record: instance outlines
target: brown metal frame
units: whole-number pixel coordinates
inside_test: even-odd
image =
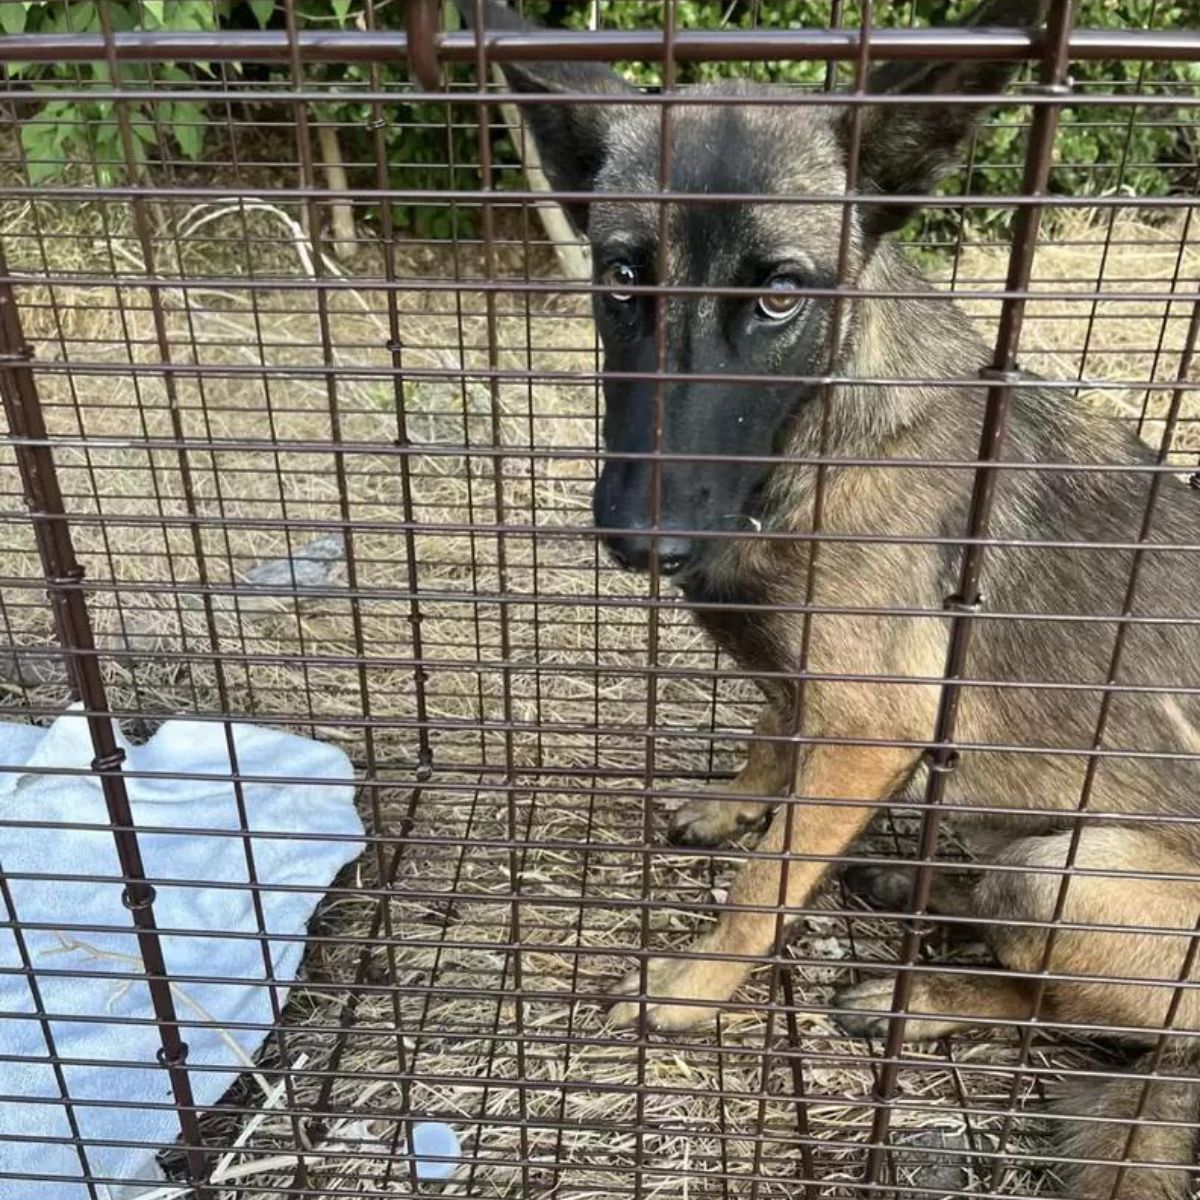
[[[515,1136],[516,1151],[491,1160],[468,1150],[458,1179],[465,1195],[490,1195],[487,1173],[505,1169],[521,1195],[575,1195],[566,1139],[577,1132],[605,1133],[606,1122],[579,1122],[568,1112],[572,1089],[634,1099],[632,1162],[612,1194],[657,1197],[676,1175],[695,1195],[840,1195],[819,1155],[834,1148],[857,1152],[862,1193],[929,1194],[897,1177],[896,1115],[921,1109],[902,1079],[948,1069],[968,1146],[940,1153],[977,1171],[972,1187],[939,1187],[937,1194],[1016,1195],[1004,1172],[1017,1162],[1054,1165],[1011,1145],[1024,1094],[1052,1076],[1087,1078],[1090,1071],[1037,1058],[1040,1006],[1063,917],[1082,820],[1061,880],[1039,971],[1030,972],[1039,1004],[1025,1021],[996,1022],[1016,1039],[1005,1063],[931,1057],[905,1047],[911,984],[934,926],[927,917],[943,817],[956,811],[944,789],[962,754],[1000,748],[1010,753],[1072,755],[1089,763],[1078,812],[1101,817],[1090,801],[1096,768],[1108,756],[1137,754],[1191,760],[1200,755],[1102,745],[1113,697],[1146,688],[1117,679],[1128,631],[1139,623],[1200,623],[1193,595],[1171,617],[1133,611],[1163,477],[1194,462],[1173,447],[1199,386],[1200,297],[1182,265],[1195,197],[1051,197],[1048,187],[1060,110],[1074,97],[1072,60],[1200,61],[1200,32],[1075,29],[1072,0],[1055,0],[1044,36],[999,30],[874,28],[869,0],[858,28],[844,28],[834,0],[829,29],[748,31],[679,29],[669,0],[661,29],[476,37],[443,31],[438,0],[408,0],[405,30],[379,28],[380,0],[365,0],[366,29],[333,32],[304,26],[295,0],[279,0],[285,27],[257,34],[116,32],[102,0],[102,33],[0,37],[0,64],[202,61],[221,65],[218,84],[171,88],[84,84],[52,90],[56,98],[113,102],[127,182],[105,187],[71,179],[45,186],[11,173],[0,178],[0,204],[26,204],[9,237],[33,240],[42,265],[37,271],[10,268],[0,239],[0,396],[22,497],[0,490],[1,520],[13,549],[36,548],[38,571],[0,576],[0,611],[8,644],[23,663],[49,673],[65,662],[71,694],[82,702],[122,876],[69,874],[54,877],[123,887],[160,1037],[182,1148],[181,1177],[202,1200],[226,1194],[208,1180],[229,1136],[194,1102],[187,1057],[187,1031],[204,1022],[175,1006],[138,837],[183,831],[134,826],[114,723],[165,714],[140,692],[138,647],[96,641],[96,614],[115,615],[121,625],[147,597],[193,614],[202,633],[154,654],[181,682],[178,706],[224,726],[236,796],[252,778],[239,772],[230,722],[243,718],[353,743],[368,825],[362,877],[330,886],[332,912],[338,905],[364,905],[365,921],[353,935],[328,916],[302,940],[341,972],[296,986],[333,1016],[293,1023],[273,976],[250,837],[231,832],[245,860],[273,1017],[262,1072],[284,1090],[279,1113],[295,1161],[288,1196],[425,1195],[413,1165],[398,1149],[425,1115],[446,1117],[417,1097],[417,1087],[464,1085],[469,1069],[482,1099],[462,1124]],[[972,474],[970,516],[962,537],[853,535],[855,540],[965,547],[957,589],[937,611],[873,608],[864,611],[952,620],[936,729],[920,745],[931,767],[905,850],[900,839],[868,860],[919,864],[905,912],[873,914],[900,928],[896,984],[888,1033],[870,1059],[822,1047],[799,1020],[831,1010],[798,995],[794,971],[828,966],[788,944],[781,892],[758,1047],[697,1033],[669,1040],[577,1026],[578,1005],[604,1000],[598,977],[588,972],[587,920],[594,911],[628,912],[637,943],[605,950],[638,958],[645,988],[657,864],[706,856],[659,844],[651,803],[687,798],[689,780],[723,779],[731,734],[717,724],[718,689],[752,677],[727,661],[697,652],[684,663],[659,661],[667,631],[680,616],[654,569],[643,594],[615,591],[600,553],[575,568],[581,588],[554,592],[540,586],[546,560],[566,541],[596,545],[596,531],[538,491],[538,473],[596,463],[595,445],[537,444],[535,384],[570,385],[594,398],[600,367],[547,371],[534,365],[537,324],[560,319],[548,302],[568,303],[595,290],[530,266],[543,250],[529,209],[546,194],[531,187],[499,189],[491,136],[493,63],[549,59],[640,60],[662,64],[662,93],[637,99],[658,108],[665,147],[660,185],[672,204],[731,204],[745,196],[669,192],[672,113],[688,101],[675,87],[680,64],[808,59],[849,65],[855,133],[871,64],[883,60],[972,56],[1030,61],[1037,82],[1021,98],[1033,113],[1019,194],[919,198],[954,210],[1004,205],[1016,211],[1004,287],[953,285],[962,298],[1000,301],[977,460],[909,462]],[[1136,469],[1115,464],[1000,462],[1026,307],[1031,299],[1082,301],[1092,305],[1081,362],[1086,365],[1100,304],[1115,295],[1105,274],[1116,215],[1123,206],[1187,214],[1171,287],[1121,289],[1120,299],[1162,314],[1153,378],[1106,379],[1095,386],[1170,392],[1138,539],[1121,543],[1029,542],[1047,548],[1134,551],[1121,615],[990,611],[979,591],[994,489],[1001,471]],[[289,545],[337,532],[345,541],[345,583],[261,586],[256,595],[328,606],[340,623],[336,652],[310,646],[298,616],[283,648],[259,645],[239,609],[235,639],[224,624],[249,563],[233,552],[231,537],[278,534]],[[969,638],[980,621],[1070,621],[1115,633],[1104,684],[972,679],[964,674]],[[353,190],[357,205],[379,205],[379,271],[338,273],[323,255],[322,220],[346,194],[323,183],[314,107],[334,96],[369,111],[372,186]],[[757,1089],[720,1085],[720,1163],[667,1169],[645,1147],[658,1134],[651,1069],[659,1052],[755,1064]],[[1101,696],[1091,744],[1065,749],[978,746],[955,736],[963,688],[1058,687]],[[256,275],[245,203],[267,192],[240,159],[233,105],[249,96],[290,113],[293,145],[269,189],[272,202],[301,215],[311,275]],[[465,118],[478,132],[479,188],[396,187],[385,134],[398,100],[445,105],[448,147],[453,122]],[[185,173],[169,162],[143,178],[136,165],[137,106],[196,101],[228,114],[230,158]],[[1096,207],[1109,215],[1099,275],[1048,289],[1034,274],[1034,256],[1046,208]],[[231,197],[242,205],[244,273],[174,271],[188,245],[163,215]],[[480,214],[477,241],[454,236],[441,277],[418,272],[395,225],[393,204],[469,205]],[[98,1196],[39,982],[64,972],[35,960],[25,938],[44,931],[19,913],[0,863],[2,923],[13,933],[84,1177]],[[236,291],[255,317],[251,362],[208,362],[192,321],[193,297]],[[42,227],[42,206],[98,206],[109,266],[101,273],[51,266],[51,235]],[[387,364],[346,363],[334,324],[338,298],[368,291],[378,303]],[[330,1126],[351,1111],[337,1088],[387,1081],[398,1099],[370,1109],[388,1150],[322,1144]],[[454,417],[486,443],[432,445],[412,427],[424,415],[411,401],[412,388],[453,385],[462,404]],[[122,320],[121,343],[89,347],[64,332],[68,288],[109,295]],[[138,429],[126,437],[89,432],[81,392],[110,380],[129,382],[137,397]],[[246,381],[261,385],[271,427],[260,436],[219,436],[220,388]],[[312,300],[318,339],[288,361],[261,325],[283,311],[281,297]],[[454,327],[454,367],[414,361],[405,322],[435,306]],[[154,495],[111,492],[97,457],[135,447],[151,465]],[[428,518],[440,462],[480,470],[457,517]],[[384,389],[395,438],[364,437],[345,388],[375,382]],[[708,690],[710,707],[693,730],[664,723],[659,688],[686,683]],[[133,581],[120,567],[119,541],[136,531],[157,531],[165,548],[152,579]],[[593,895],[588,872],[608,854],[637,860],[637,896]],[[584,833],[566,838],[532,833],[533,812],[563,796],[587,811]],[[575,857],[580,891],[573,899],[527,877],[535,851]],[[315,410],[283,394],[298,381],[321,391],[327,436],[281,436],[289,415]],[[603,640],[606,623],[644,622],[644,664],[613,667]],[[646,685],[645,711],[634,719],[605,707],[601,679],[631,672]],[[463,676],[478,690],[478,717],[436,716],[440,673]],[[631,1081],[571,1079],[579,1054],[601,1050],[633,1057]],[[1172,1077],[1163,1053],[1200,941],[1193,937],[1134,1121],[1141,1122],[1150,1080]],[[830,1135],[813,1106],[839,1100],[867,1114],[866,1138]],[[62,691],[20,681],[15,707],[25,718],[45,721],[61,712]],[[871,1093],[850,1098],[823,1091],[820,1072],[867,1064],[875,1071]],[[488,951],[500,960],[492,985],[447,982],[455,956]],[[363,516],[361,481],[376,472],[399,482],[398,511]],[[470,1040],[463,1074],[422,1066],[424,1039]],[[495,1012],[468,1030],[439,1027],[434,998],[452,996]],[[459,591],[425,582],[435,532],[468,581]],[[277,500],[266,504],[241,484],[255,468],[221,464],[240,455],[271,460]],[[473,851],[503,857],[509,887],[500,893],[466,879]],[[600,801],[626,800],[640,827],[608,840],[597,828]],[[367,616],[382,603],[405,615],[405,643],[377,645]],[[333,498],[298,517],[289,511],[290,476],[305,473]],[[1190,312],[1171,384],[1156,377],[1173,311]],[[398,674],[411,686],[412,715],[381,708],[376,671]],[[285,67],[288,83],[248,88],[226,64],[253,60]],[[127,208],[141,266],[118,260],[107,206]],[[854,155],[846,193],[815,198],[840,207],[842,276],[857,195]],[[447,885],[405,874],[410,858],[443,850],[453,870]],[[529,444],[512,444],[503,388],[524,387]],[[859,966],[852,923],[863,916],[845,899],[805,914],[843,921],[852,956],[840,966]],[[386,1038],[395,1066],[386,1076],[354,1065],[356,1048]],[[333,90],[312,74],[320,64],[363,64],[366,81]],[[310,681],[312,672],[346,669],[350,716]],[[1133,127],[1148,100],[1137,92],[1091,97]],[[371,1162],[353,1187],[331,1187],[310,1164]],[[279,667],[302,670],[301,697],[267,686],[257,695],[252,682]],[[519,368],[508,355],[501,319],[523,310],[526,356]],[[396,925],[397,896],[440,913],[423,931]],[[587,693],[561,717],[540,689],[570,679]],[[455,936],[451,908],[476,905],[487,940]],[[983,1104],[963,1085],[963,1073],[990,1072],[1006,1094]],[[548,986],[536,963],[546,954],[570,959],[569,990]],[[328,1049],[321,1067],[292,1068],[290,1044],[317,1039]],[[576,627],[575,658],[542,662],[553,631]],[[544,934],[541,909],[574,914],[574,943]],[[48,595],[54,641],[34,645],[23,632]],[[382,64],[407,59],[415,84],[402,90],[384,84]],[[807,622],[833,610],[809,594],[781,607]],[[671,901],[689,918],[712,910],[697,885]],[[454,833],[421,824],[441,806],[468,813]],[[4,97],[17,113],[30,111],[52,93],[13,88]],[[474,833],[481,805],[499,804],[499,835]],[[783,742],[796,752],[821,740],[803,735],[802,710]],[[569,1005],[566,1031],[545,1033],[546,1007]],[[588,763],[555,761],[555,746],[590,745]],[[362,1022],[363,1003],[387,1001],[390,1023]],[[470,65],[475,83],[448,89],[447,66]],[[779,536],[822,544],[848,535],[813,529]],[[427,978],[413,983],[406,956],[433,955]],[[239,1182],[237,1195],[280,1194],[278,1183]],[[794,1108],[795,1132],[785,1139],[771,1106]],[[477,752],[440,762],[450,738],[475,744]],[[150,312],[149,342],[132,334],[128,314]],[[502,1089],[516,1089],[515,1113],[489,1108]],[[1200,544],[1154,544],[1153,552],[1195,555]],[[254,1104],[223,1105],[226,1119],[250,1120]],[[532,721],[519,690],[532,678],[538,693]],[[989,1142],[972,1135],[972,1122],[1000,1120]],[[59,357],[38,358],[27,330],[53,330],[37,340]],[[722,864],[765,855],[753,849],[721,851]],[[927,386],[979,387],[979,379],[928,379]],[[688,288],[649,287],[659,307]],[[861,292],[831,288],[836,326],[843,302]],[[657,385],[673,380],[660,338]],[[59,928],[87,932],[99,928],[74,914]],[[787,819],[818,796],[786,798]],[[520,251],[524,276],[511,273],[503,256]],[[562,1078],[541,1076],[541,1059],[556,1060]],[[835,459],[826,451],[801,461],[820,469]],[[1046,384],[1073,394],[1079,375]],[[401,734],[409,752],[398,755],[384,739]],[[522,739],[537,739],[534,761],[519,753]],[[825,94],[796,92],[794,103],[820,103]],[[469,388],[485,393],[481,411],[470,410]],[[686,766],[670,756],[681,740],[689,748]],[[1161,691],[1194,695],[1200,688],[1163,684]],[[563,99],[520,95],[520,107]],[[381,565],[396,568],[390,584],[376,583]],[[495,1066],[511,1044],[514,1072]],[[972,975],[988,969],[966,962],[949,969]],[[382,537],[403,552],[380,559]],[[202,697],[191,672],[212,676]],[[142,394],[155,388],[166,399],[158,408]],[[455,612],[455,639],[446,634],[447,610]],[[946,103],[978,103],[978,97],[940,97]]]

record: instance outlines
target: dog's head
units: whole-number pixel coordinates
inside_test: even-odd
[[[607,68],[593,63],[507,63],[502,68],[513,91],[546,95],[590,92],[613,102],[535,103],[523,108],[545,172],[555,190],[588,194],[589,200],[565,205],[570,219],[591,243],[596,281],[594,312],[605,354],[604,419],[605,464],[594,494],[594,517],[616,559],[642,570],[656,553],[663,573],[677,572],[701,560],[709,531],[749,530],[771,461],[813,389],[771,378],[822,375],[830,370],[830,297],[819,292],[837,285],[843,205],[815,199],[840,196],[846,189],[852,139],[859,141],[857,190],[879,196],[853,211],[846,283],[854,281],[882,238],[906,221],[912,206],[886,199],[927,193],[954,161],[979,115],[979,105],[896,102],[865,106],[856,125],[849,104],[775,104],[746,88],[694,93],[670,111],[669,191],[747,199],[661,205],[663,123],[659,106],[621,103],[636,91]],[[868,92],[915,96],[999,93],[1018,69],[1014,63],[964,60],[929,63],[888,62],[869,76]],[[1047,0],[985,0],[968,24],[1030,27],[1040,22]],[[525,26],[500,0],[488,0],[489,28],[517,29]],[[636,289],[655,285],[695,290],[659,299]],[[765,202],[772,195],[814,196],[810,202]],[[655,328],[661,314],[665,326],[662,362]],[[661,369],[678,378],[657,384],[650,376]],[[660,463],[656,498],[652,460],[657,449]],[[756,294],[722,295],[721,289],[754,289]],[[474,0],[459,0],[470,21]]]

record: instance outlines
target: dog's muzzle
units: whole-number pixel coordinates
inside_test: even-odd
[[[614,560],[622,567],[631,571],[646,572],[650,570],[652,559],[657,556],[659,572],[664,575],[674,575],[683,569],[693,556],[695,544],[693,538],[667,533],[655,536],[631,532],[606,536],[605,541]]]

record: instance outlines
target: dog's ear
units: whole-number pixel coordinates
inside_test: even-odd
[[[609,103],[536,103],[522,107],[523,118],[535,141],[543,170],[555,191],[590,192],[607,155],[615,109]],[[512,91],[529,94],[584,94],[612,95],[615,99],[636,94],[637,90],[604,64],[589,62],[530,62],[518,61],[499,64]],[[536,28],[501,0],[486,0],[482,6],[486,32],[499,31],[523,32]],[[586,233],[587,205],[567,203],[562,206],[578,232]],[[470,29],[476,28],[477,0],[456,0],[456,6]]]
[[[982,111],[977,105],[939,104],[934,101],[866,106],[861,122],[859,190],[886,194],[916,194],[930,192],[942,176],[954,166]],[[1019,71],[1020,62],[961,59],[926,62],[893,61],[883,65],[870,74],[865,88],[869,93],[926,96],[1000,93]],[[960,25],[972,27],[1036,28],[1043,23],[1048,0],[985,0]],[[864,205],[864,221],[868,235],[878,237],[899,227],[915,209],[912,205],[879,203]],[[852,109],[847,105],[839,117],[839,132],[845,141],[849,135]]]

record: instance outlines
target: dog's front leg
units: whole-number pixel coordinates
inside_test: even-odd
[[[680,958],[653,958],[648,964],[645,1008],[649,1025],[660,1030],[684,1029],[714,1018],[711,1002],[728,1000],[761,958],[773,949],[782,898],[784,920],[806,903],[835,857],[844,852],[878,811],[878,803],[893,794],[911,771],[916,757],[910,749],[820,746],[812,749],[802,760],[795,794],[813,798],[815,803],[779,806],[758,849],[773,854],[793,853],[804,858],[757,858],[746,861],[735,880],[726,909],[711,932],[701,936]],[[619,1002],[610,1013],[612,1021],[625,1025],[637,1023],[641,1004],[636,999]],[[633,971],[615,990],[618,995],[635,996],[641,991],[640,971]],[[789,824],[788,807],[794,808]]]
[[[733,839],[755,825],[762,823],[779,796],[787,792],[793,771],[791,747],[785,742],[771,740],[787,735],[795,720],[775,704],[769,703],[760,711],[745,764],[735,779],[723,789],[736,799],[701,796],[686,803],[673,815],[668,838],[677,845],[714,846]]]

